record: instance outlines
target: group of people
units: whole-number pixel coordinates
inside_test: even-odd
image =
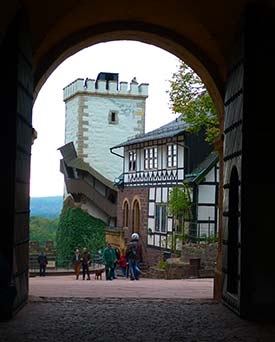
[[[111,243],[108,243],[106,248],[103,251],[103,260],[105,267],[106,280],[112,280],[117,278],[117,272],[120,268],[122,277],[126,278],[130,277],[131,280],[139,280],[140,270],[140,262],[142,262],[142,249],[138,233],[133,233],[125,251],[124,250],[120,251],[118,248],[114,248]],[[72,261],[72,263],[77,281],[79,278],[82,266],[82,276],[83,280],[91,280],[89,267],[92,261],[91,255],[86,247],[84,247],[81,254],[79,249],[75,249]],[[42,252],[38,255],[38,261],[40,269],[40,276],[46,276],[46,268],[48,261],[46,254]]]
[[[142,249],[141,244],[139,240],[139,236],[137,233],[133,233],[130,242],[128,243],[125,253],[123,249],[120,253],[119,249],[115,249],[109,242],[103,252],[103,259],[105,266],[106,280],[112,280],[117,278],[117,268],[120,267],[122,276],[125,278],[129,276],[131,280],[139,280],[140,270],[140,262],[142,262]]]
[[[76,277],[76,279],[79,279],[80,272],[81,270],[81,265],[82,267],[82,277],[84,281],[86,277],[87,280],[90,280],[90,272],[89,267],[91,263],[91,255],[86,247],[84,247],[81,254],[79,249],[76,249],[74,255],[72,259],[72,263]]]

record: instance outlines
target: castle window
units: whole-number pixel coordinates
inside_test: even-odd
[[[118,122],[118,112],[116,111],[110,111],[109,114],[109,124],[117,124]]]
[[[156,204],[156,208],[155,227],[155,231],[165,233],[167,232],[168,220],[167,214],[168,215],[167,205]]]
[[[136,151],[129,151],[129,171],[136,171]]]
[[[157,167],[157,147],[151,147],[153,148],[148,148],[144,149],[144,169],[156,169]]]
[[[140,210],[139,203],[136,199],[133,204],[133,208],[132,221],[133,225],[132,227],[132,231],[133,233],[136,232],[138,233],[140,229]]]
[[[125,201],[123,207],[123,227],[128,227],[129,223],[129,206],[127,201]]]
[[[175,144],[170,144],[168,145],[167,146],[167,167],[176,167],[177,165],[177,145]]]

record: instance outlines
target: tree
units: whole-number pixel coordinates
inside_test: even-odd
[[[181,61],[180,62],[178,71],[174,73],[170,82],[169,99],[170,97],[170,106],[174,113],[180,114],[183,121],[190,125],[187,131],[194,132],[198,132],[204,127],[206,134],[205,140],[210,143],[212,143],[219,137],[220,133],[219,122],[214,104],[205,86],[197,74],[189,67]]]
[[[50,240],[55,241],[56,239],[56,232],[58,224],[59,219],[50,219],[42,217],[36,216],[31,216],[30,219],[30,240],[34,241],[38,241],[41,245],[45,244],[45,242]]]
[[[190,187],[184,183],[182,186],[177,186],[173,188],[169,195],[168,205],[168,209],[169,215],[173,216],[175,222],[177,222],[178,230],[178,238],[182,238],[181,239],[184,244],[187,236],[188,225],[192,218],[192,204],[190,192]],[[175,249],[176,242],[174,238],[172,244],[172,249]]]

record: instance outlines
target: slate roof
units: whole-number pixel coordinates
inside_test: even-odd
[[[215,151],[213,151],[189,174],[185,175],[184,183],[195,183],[199,184],[200,182],[211,168],[217,163],[219,159],[219,154]]]
[[[177,118],[171,122],[151,131],[144,134],[139,135],[115,146],[110,149],[113,149],[123,147],[129,145],[131,145],[148,141],[160,139],[177,136],[183,133],[189,126],[189,125],[179,119],[181,118]]]

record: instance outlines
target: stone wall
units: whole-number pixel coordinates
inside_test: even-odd
[[[133,204],[135,200],[138,200],[140,207],[140,222],[139,233],[141,242],[143,247],[144,255],[144,261],[146,264],[148,260],[147,249],[147,238],[148,216],[148,188],[126,188],[118,192],[117,209],[117,226],[123,229],[124,231],[125,242],[128,242],[133,231]],[[123,204],[126,199],[129,204],[129,227],[123,227]]]
[[[218,243],[213,243],[209,244],[187,244],[183,245],[182,252],[182,257],[181,257],[184,262],[188,262],[191,258],[200,258],[200,273],[202,277],[204,273],[205,275],[214,276],[214,271],[216,263],[218,248]]]
[[[164,251],[160,249],[147,248],[147,253],[150,267],[144,276],[148,278],[167,279],[177,279],[200,278],[214,277],[214,272],[217,255],[217,243],[213,243],[211,244],[187,244],[183,246],[182,257],[178,258],[172,252],[170,258],[168,258],[164,269],[159,268],[158,265],[159,261],[164,260]]]
[[[55,268],[56,266],[56,249],[54,243],[54,241],[46,241],[45,245],[41,245],[40,246],[39,241],[30,241],[29,246],[29,266],[30,270],[38,268],[38,265],[37,258],[40,252],[44,252],[44,254],[46,254],[48,259],[48,263],[47,268]]]

